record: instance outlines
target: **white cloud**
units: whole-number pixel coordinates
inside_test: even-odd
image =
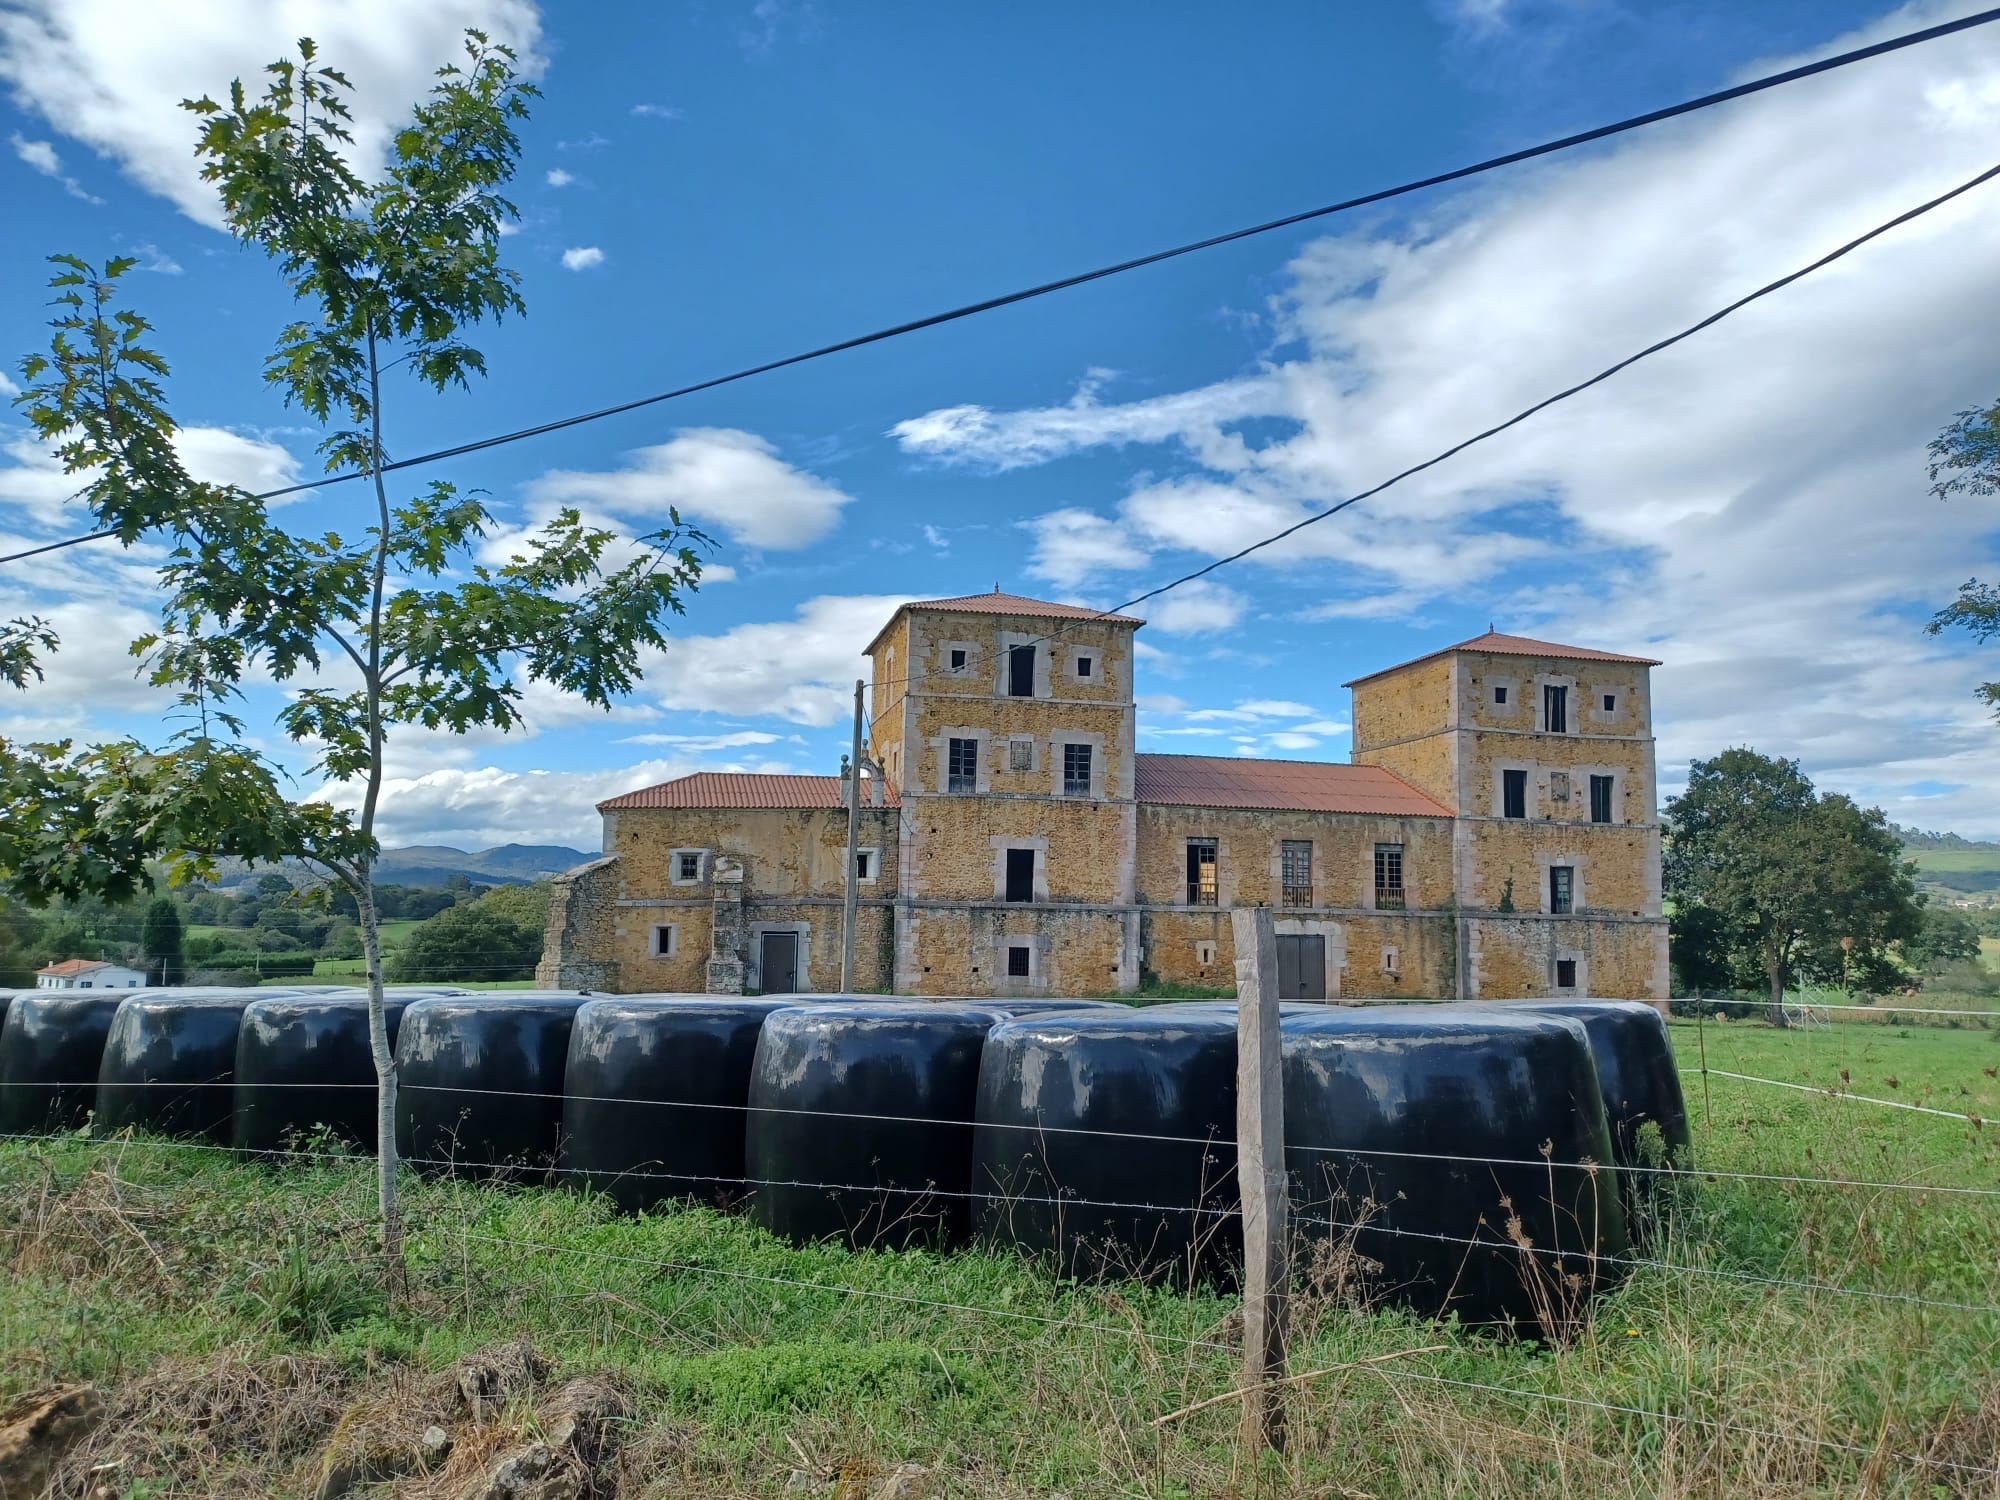
[[[788,771],[800,769],[786,762],[701,761],[690,758],[645,760],[622,768],[574,771],[512,770],[495,767],[447,767],[385,777],[378,817],[381,838],[387,844],[440,843],[473,849],[508,842],[562,844],[592,852],[600,846],[601,820],[595,802],[699,770]],[[359,807],[358,787],[329,784],[314,794],[316,799],[353,810]]]
[[[1307,704],[1286,700],[1240,700],[1232,709],[1208,708],[1188,711],[1184,716],[1191,721],[1220,721],[1253,722],[1272,719],[1312,719],[1319,712]]]
[[[1144,608],[1149,625],[1161,631],[1174,634],[1209,633],[1233,628],[1241,621],[1248,608],[1248,600],[1238,592],[1207,580],[1195,580],[1157,599],[1148,601]]]
[[[680,108],[648,102],[642,102],[632,105],[630,112],[633,116],[654,118],[671,121],[682,119],[685,112]]]
[[[927,523],[922,526],[922,533],[927,543],[940,551],[949,550],[950,543],[948,535],[935,525]]]
[[[601,265],[605,259],[605,255],[601,248],[593,246],[565,248],[561,258],[565,268],[572,271],[581,271]]]
[[[192,149],[198,122],[179,107],[182,99],[206,94],[223,99],[233,77],[260,94],[266,64],[293,55],[300,35],[313,36],[325,62],[354,78],[351,156],[366,176],[380,173],[395,128],[431,86],[437,66],[460,60],[463,31],[472,26],[515,48],[531,76],[542,69],[540,18],[532,0],[437,0],[414,6],[391,0],[204,0],[200,5],[146,5],[127,0],[22,0],[0,12],[0,77],[20,107],[40,115],[51,127],[116,162],[130,178],[206,224],[222,225],[215,188],[202,182]]]
[[[767,745],[779,742],[780,736],[765,731],[726,731],[711,735],[694,735],[663,733],[649,733],[623,737],[616,743],[654,746],[670,746],[690,754]]]
[[[670,507],[746,546],[784,550],[809,546],[829,534],[852,497],[835,486],[782,460],[772,444],[755,434],[737,429],[698,428],[681,430],[669,442],[635,451],[623,469],[604,471],[551,470],[530,483],[526,491],[530,504],[593,506],[623,518],[663,521]]]
[[[130,253],[140,261],[138,269],[155,274],[180,275],[184,269],[181,264],[155,244],[148,242],[133,246]]]
[[[90,516],[81,505],[68,503],[90,476],[64,474],[57,458],[28,430],[21,429],[0,438],[0,507],[13,507],[26,522],[49,531],[90,529]],[[237,486],[254,493],[289,486],[301,478],[297,460],[282,445],[217,427],[195,426],[180,429],[174,444],[181,459],[194,479]]]
[[[575,176],[565,169],[555,168],[547,171],[545,178],[547,185],[552,188],[563,188],[575,182]],[[577,269],[573,265],[570,269]]]
[[[1992,725],[1969,695],[1982,667],[1969,650],[1922,636],[1920,623],[1969,573],[1991,574],[2000,502],[1926,498],[1923,445],[1954,411],[2000,397],[2000,364],[1966,312],[2000,294],[2000,189],[1990,184],[1639,367],[1256,557],[1317,593],[1320,619],[1404,617],[1433,605],[1480,609],[1529,633],[1663,656],[1655,697],[1662,777],[1733,742],[1800,757],[1825,784],[1879,799],[1924,796],[1927,819],[1968,831],[2000,832],[2000,762]],[[1282,337],[1264,368],[1188,391],[1111,404],[1092,383],[1067,403],[1011,413],[960,403],[894,427],[906,450],[938,461],[1001,469],[1132,446],[1135,486],[1115,507],[1067,507],[1036,523],[1089,544],[1051,555],[1065,584],[1170,555],[1217,557],[1487,427],[1989,166],[2000,113],[2000,37],[1989,28],[1881,59],[1477,187],[1380,228],[1357,227],[1308,245],[1270,309]],[[1825,45],[1838,51],[1954,13],[1922,4]]]
[[[1085,509],[1067,508],[1040,515],[1023,524],[1034,538],[1029,572],[1066,588],[1074,588],[1103,573],[1129,570],[1143,564],[1149,554],[1115,523]]]
[[[4,370],[0,370],[0,397],[11,397],[20,393],[20,388]]]
[[[737,716],[769,716],[815,727],[845,721],[851,714],[852,682],[867,675],[864,647],[907,599],[901,596],[819,596],[804,601],[790,620],[742,624],[713,636],[674,636],[665,654],[647,664],[644,691],[669,710],[701,710]]]
[[[19,159],[36,171],[59,182],[70,195],[93,204],[101,204],[103,200],[84,189],[76,179],[63,171],[60,159],[52,144],[45,140],[27,140],[18,131],[10,134],[10,143]],[[0,15],[0,27],[4,27],[5,17]]]

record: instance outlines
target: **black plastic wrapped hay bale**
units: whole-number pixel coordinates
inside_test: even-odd
[[[580,1007],[572,1030],[566,1074],[561,1164],[565,1182],[602,1191],[626,1210],[642,1211],[664,1200],[693,1197],[724,1206],[745,1197],[745,1112],[756,1049],[764,1019],[775,1010],[793,1008],[787,1000],[713,996],[600,998]]]
[[[234,1075],[241,1018],[258,993],[252,988],[225,990],[158,990],[133,993],[117,1010],[104,1047],[99,1071],[94,1130],[104,1136],[127,1128],[160,1135],[203,1136],[226,1142],[231,1137],[234,1102]]]
[[[1628,1170],[1620,1173],[1636,1238],[1649,1238],[1656,1207],[1659,1173],[1646,1169],[1691,1164],[1692,1138],[1677,1065],[1664,1019],[1657,1008],[1640,1001],[1520,1001],[1522,1008],[1564,1016],[1582,1024],[1591,1044],[1611,1134],[1615,1162]]]
[[[1683,1161],[1692,1147],[1692,1137],[1675,1057],[1664,1018],[1655,1006],[1642,1002],[1601,1000],[1517,1002],[1521,1007],[1580,1021],[1590,1042],[1603,1095],[1616,1160],[1622,1165],[1659,1165],[1662,1152],[1669,1161]],[[1658,1127],[1659,1142],[1650,1145],[1647,1125]]]
[[[244,1012],[236,1052],[233,1145],[245,1152],[278,1152],[317,1130],[324,1130],[355,1148],[371,1152],[377,1147],[376,1075],[369,1039],[367,997],[344,991],[330,994],[305,993],[257,999]],[[392,991],[385,995],[385,1019],[391,1048],[395,1047],[401,1017],[407,1005],[426,994]]]
[[[974,1161],[981,1238],[1051,1259],[1065,1274],[1166,1276],[1179,1280],[1228,1277],[1241,1262],[1241,1232],[1235,1176],[1236,1022],[1220,1008],[1156,1008],[1088,1011],[1011,1021],[995,1028],[988,1040],[979,1089]]]
[[[1283,1031],[1286,1163],[1292,1181],[1293,1231],[1312,1242],[1324,1279],[1347,1279],[1428,1316],[1453,1312],[1466,1323],[1561,1327],[1594,1289],[1618,1279],[1629,1244],[1598,1081],[1586,1033],[1577,1022],[1514,1007],[1414,1006],[1337,1010],[1285,1017]]]
[[[764,1022],[751,1073],[744,1149],[755,1221],[798,1242],[838,1238],[855,1247],[945,1246],[963,1240],[968,1228],[973,1106],[987,1030],[1004,1017],[990,1007],[887,1000],[874,1003],[823,1004],[774,1010]]]
[[[73,1129],[84,1124],[95,1106],[98,1074],[106,1039],[120,1003],[138,991],[84,991],[52,990],[18,994],[0,1028],[0,1131],[20,1135]]]
[[[1017,998],[1009,997],[987,1001],[966,1001],[1004,1011],[1014,1018],[1031,1018],[1045,1015],[1078,1011],[1106,1011],[1129,1012],[1134,1008],[1125,1002],[1100,998],[1078,999],[1042,998]]]
[[[398,1152],[425,1173],[544,1181],[558,1154],[562,1124],[564,1075],[572,1024],[583,997],[539,994],[493,993],[463,997],[435,997],[412,1002],[404,1011],[397,1039],[398,1088],[396,1130]]]

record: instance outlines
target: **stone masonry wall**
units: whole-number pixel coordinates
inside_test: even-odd
[[[1134,988],[1137,981],[1137,914],[1128,911],[987,903],[983,905],[907,906],[901,914],[900,989],[910,994],[975,996],[1010,995],[1111,996]],[[1030,949],[1031,974],[1023,979],[1007,976],[1007,948],[1015,943]]]
[[[610,993],[618,991],[618,970],[613,933],[617,917],[618,860],[610,855],[567,871],[552,881],[550,909],[544,937],[543,953],[536,970],[536,983],[542,988],[579,989]]]
[[[1481,999],[1541,997],[1559,993],[1555,980],[1555,960],[1565,956],[1578,962],[1577,983],[1568,993],[1595,997],[1664,1001],[1667,997],[1666,944],[1668,927],[1663,919],[1617,921],[1584,917],[1508,917],[1486,915],[1465,917],[1471,996]]]
[[[1185,905],[1186,842],[1191,836],[1217,839],[1219,905],[1281,905],[1281,844],[1287,840],[1311,841],[1314,905],[1330,909],[1371,909],[1375,906],[1374,855],[1378,842],[1403,845],[1405,907],[1448,907],[1452,896],[1452,825],[1450,819],[1381,817],[1352,814],[1197,808],[1145,803],[1138,808],[1137,893],[1140,902],[1155,906]]]
[[[1294,921],[1327,937],[1336,973],[1327,987],[1329,998],[1449,998],[1454,992],[1455,918],[1448,912],[1333,914],[1281,911],[1274,913],[1280,933]],[[1230,989],[1234,984],[1232,923],[1228,909],[1149,910],[1143,916],[1143,960],[1145,971],[1165,981]]]

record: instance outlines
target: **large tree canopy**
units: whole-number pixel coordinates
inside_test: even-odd
[[[1837,980],[1865,990],[1887,988],[1898,972],[1889,956],[1890,944],[1918,937],[1922,914],[1911,867],[1880,809],[1863,809],[1843,794],[1819,794],[1796,762],[1768,757],[1747,748],[1733,748],[1711,759],[1692,761],[1687,791],[1669,801],[1664,876],[1684,979],[1694,972],[1759,977],[1777,1007],[1787,986],[1802,976]]]

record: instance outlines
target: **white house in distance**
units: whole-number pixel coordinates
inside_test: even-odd
[[[50,964],[37,972],[37,988],[62,990],[83,989],[134,989],[146,986],[146,976],[140,971],[114,963],[81,959],[72,959]]]

